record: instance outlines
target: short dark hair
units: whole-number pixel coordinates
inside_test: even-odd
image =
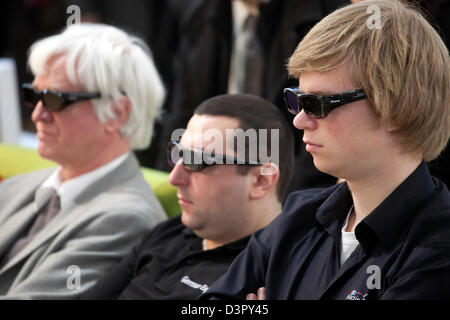
[[[290,182],[292,178],[294,162],[294,140],[292,131],[280,111],[275,105],[268,101],[256,96],[245,94],[228,94],[213,97],[203,102],[195,109],[194,114],[201,115],[224,116],[239,120],[239,128],[245,131],[252,129],[256,130],[267,129],[267,150],[271,151],[271,129],[279,129],[279,166],[280,174],[277,186],[277,195],[280,202],[284,202]],[[247,175],[252,166],[238,166],[238,172],[243,175]],[[247,156],[249,152],[249,147],[246,140],[245,147]],[[260,142],[258,137],[258,148]]]

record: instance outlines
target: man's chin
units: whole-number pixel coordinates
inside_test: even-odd
[[[187,228],[192,229],[198,229],[199,225],[198,221],[196,221],[195,217],[193,212],[189,210],[184,210],[182,209],[181,217],[181,221]]]
[[[187,211],[182,209],[181,216],[181,221],[185,226],[189,228],[189,226],[191,219],[189,216],[190,215]]]
[[[53,148],[42,142],[39,142],[37,149],[38,154],[43,158],[47,159],[48,160],[55,161],[56,163],[56,158],[57,158],[53,149]]]
[[[334,176],[336,176],[336,164],[331,162],[331,160],[324,159],[319,157],[313,157],[314,163],[314,165],[317,169],[318,170],[324,173]]]

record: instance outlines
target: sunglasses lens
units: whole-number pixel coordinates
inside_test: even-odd
[[[297,114],[301,111],[300,110],[298,103],[297,96],[294,92],[289,91],[285,91],[285,98],[287,106],[289,112],[293,114]]]
[[[172,141],[171,143],[170,141],[167,151],[167,158],[169,165],[174,166],[183,156],[183,151],[181,147],[180,147],[178,143]]]
[[[62,103],[61,99],[58,95],[51,92],[45,92],[43,95],[43,102],[45,107],[49,110],[53,111],[57,111],[61,109],[62,107]]]
[[[199,164],[184,164],[184,168],[189,171],[200,171],[204,168],[203,165]]]
[[[202,160],[202,153],[197,152],[187,149],[183,149],[179,143],[175,141],[169,143],[167,151],[167,157],[168,163],[172,166],[176,165],[180,159],[182,159],[183,165],[186,170],[191,171],[199,171],[204,168],[204,164]]]
[[[39,95],[37,94],[36,93],[33,88],[29,87],[23,87],[22,90],[25,106],[33,109],[39,100]]]
[[[324,115],[322,115],[322,110],[320,101],[314,97],[305,95],[306,96],[301,96],[299,99],[300,107],[309,115],[314,117],[315,118],[320,118]]]
[[[183,152],[183,164],[185,168],[186,169],[190,171],[199,171],[203,169],[204,168],[203,153],[194,151],[186,149]]]

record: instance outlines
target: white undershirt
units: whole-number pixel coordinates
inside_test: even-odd
[[[341,244],[340,265],[342,266],[344,263],[359,244],[359,241],[356,239],[355,232],[349,232],[345,231],[345,230],[347,226],[349,217],[353,209],[353,205],[352,205],[348,213],[343,227],[341,231]]]

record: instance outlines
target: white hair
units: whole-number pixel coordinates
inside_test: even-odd
[[[67,58],[66,71],[69,81],[75,85],[81,85],[89,92],[100,92],[103,98],[92,100],[95,112],[102,123],[115,118],[113,106],[126,94],[131,103],[131,108],[129,116],[125,124],[120,129],[123,137],[129,141],[132,149],[142,149],[147,148],[152,138],[154,120],[159,112],[165,97],[165,89],[152,59],[150,51],[145,42],[115,27],[101,24],[82,24],[70,25],[61,33],[38,41],[31,46],[28,62],[32,72],[36,75],[42,75],[50,58],[59,55],[63,55]]]

